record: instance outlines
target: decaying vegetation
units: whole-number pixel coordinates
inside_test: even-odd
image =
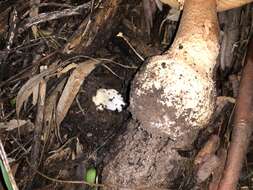
[[[2,179],[0,189],[102,189],[200,189],[221,190],[251,187],[252,149],[248,149],[248,163],[244,162],[251,136],[252,114],[252,99],[251,80],[253,47],[248,45],[252,35],[253,17],[253,7],[250,0],[241,1],[225,0],[207,0],[163,1],[164,5],[156,0],[137,1],[131,0],[82,1],[72,0],[49,1],[45,0],[13,0],[0,2],[0,151]]]

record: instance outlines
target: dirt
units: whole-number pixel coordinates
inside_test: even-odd
[[[84,143],[88,143],[90,147],[94,148],[104,143],[109,137],[113,135],[115,131],[119,130],[124,122],[128,122],[127,121],[131,114],[125,109],[121,112],[116,111],[112,111],[104,109],[103,111],[98,110],[92,99],[96,94],[97,90],[101,88],[108,89],[113,89],[117,90],[121,94],[122,94],[125,102],[128,102],[128,95],[130,80],[128,80],[132,78],[133,70],[129,69],[123,69],[119,66],[116,66],[112,64],[108,65],[112,71],[119,75],[117,76],[103,66],[99,66],[86,80],[77,96],[77,98],[82,108],[82,111],[79,107],[76,102],[72,106],[66,118],[62,125],[63,128],[70,130],[76,130],[76,132],[80,138],[80,141]]]

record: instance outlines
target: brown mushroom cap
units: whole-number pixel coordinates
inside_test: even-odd
[[[249,3],[253,2],[253,0],[217,0],[217,11],[219,12],[224,11],[238,7],[242,6]],[[165,4],[167,4],[172,7],[174,8],[181,9],[183,7],[184,1],[185,0],[159,0]]]

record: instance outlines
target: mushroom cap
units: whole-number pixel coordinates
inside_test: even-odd
[[[217,0],[217,11],[219,12],[224,11],[238,7],[242,6],[249,3],[253,2],[253,0]],[[182,9],[184,2],[184,0],[160,0],[162,3],[167,4],[173,8]]]

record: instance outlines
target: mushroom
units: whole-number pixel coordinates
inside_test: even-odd
[[[175,39],[170,49],[161,55],[155,56],[148,60],[136,76],[133,82],[130,97],[130,110],[134,120],[129,124],[126,132],[118,138],[116,145],[118,148],[113,147],[118,154],[113,154],[112,158],[103,170],[103,181],[107,184],[118,184],[109,189],[147,189],[168,188],[169,184],[180,175],[180,168],[185,167],[185,159],[176,150],[183,149],[193,143],[199,130],[209,124],[212,119],[216,100],[213,76],[217,58],[219,51],[219,28],[217,16],[217,7],[216,0],[186,0],[178,2],[184,3],[184,8],[178,31]],[[219,10],[225,10],[225,1],[221,0],[219,6]],[[237,2],[236,0],[227,2]],[[252,1],[242,1],[247,3]]]

